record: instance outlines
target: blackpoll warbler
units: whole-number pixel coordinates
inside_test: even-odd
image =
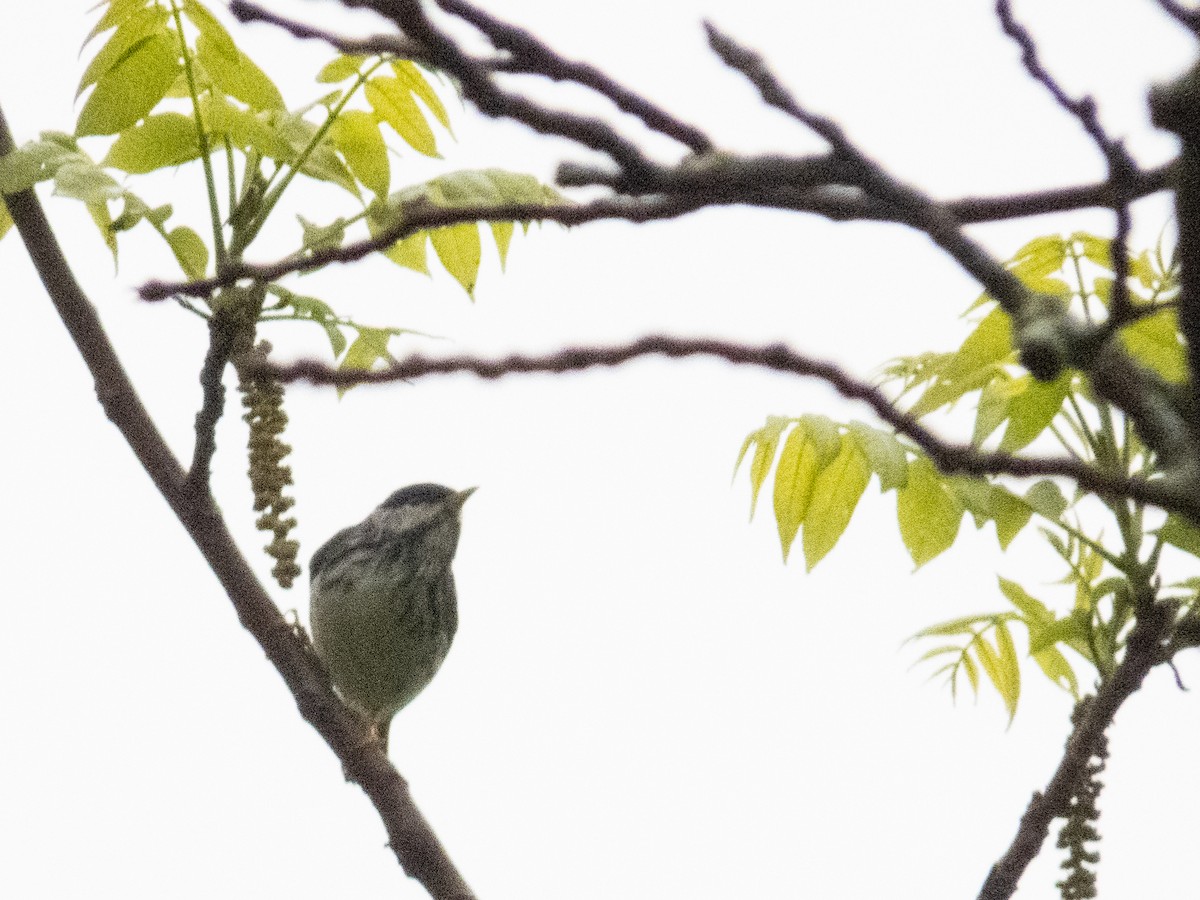
[[[397,490],[361,522],[339,532],[317,550],[310,563],[311,595],[310,618],[315,648],[342,698],[370,720],[386,753],[390,720],[430,682],[448,653],[458,622],[455,586],[451,566],[459,539],[461,506],[476,488],[457,492],[437,484],[417,484]]]

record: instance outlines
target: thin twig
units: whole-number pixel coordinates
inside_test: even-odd
[[[303,380],[316,384],[343,386],[408,381],[430,376],[466,372],[488,380],[520,373],[562,373],[602,366],[616,366],[644,356],[659,355],[675,358],[710,355],[738,365],[751,365],[782,372],[821,379],[846,398],[865,402],[881,420],[914,442],[946,474],[989,475],[1004,474],[1018,477],[1057,476],[1069,478],[1084,488],[1106,496],[1130,497],[1186,514],[1200,516],[1200,497],[1169,491],[1162,483],[1105,472],[1070,457],[1052,458],[1019,457],[1008,453],[992,452],[943,440],[898,407],[880,388],[852,376],[834,364],[797,353],[784,345],[750,346],[714,339],[687,339],[656,335],[613,347],[570,348],[542,356],[513,355],[499,360],[464,356],[438,359],[410,356],[389,367],[367,371],[331,367],[313,359],[282,365],[264,365],[263,372],[284,382]]]
[[[640,95],[620,84],[593,65],[565,59],[526,30],[501,21],[464,0],[436,0],[439,7],[469,23],[487,37],[495,48],[511,53],[511,65],[505,66],[503,71],[538,74],[557,81],[572,81],[609,99],[620,109],[637,117],[649,128],[676,140],[699,155],[713,150],[712,141],[696,127],[682,121]]]
[[[1009,0],[997,0],[995,8],[1003,30],[1020,48],[1022,64],[1031,77],[1045,88],[1062,108],[1079,121],[1106,160],[1113,197],[1111,205],[1116,219],[1115,235],[1110,242],[1110,254],[1114,275],[1112,293],[1109,304],[1110,332],[1126,325],[1131,306],[1128,283],[1129,267],[1127,244],[1131,226],[1130,204],[1133,198],[1130,192],[1139,172],[1138,167],[1121,142],[1109,136],[1100,123],[1095,99],[1089,95],[1077,100],[1072,99],[1040,61],[1036,43],[1030,33],[1014,17]]]

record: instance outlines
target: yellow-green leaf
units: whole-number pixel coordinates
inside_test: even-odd
[[[331,127],[330,136],[336,149],[340,152],[353,175],[377,196],[386,196],[390,185],[390,165],[386,146],[375,117],[364,111],[346,110],[339,115]]]
[[[426,105],[442,125],[452,133],[449,117],[441,101],[421,69],[411,61],[405,60],[396,60],[391,63],[398,80]]]
[[[66,162],[59,166],[54,175],[55,195],[81,200],[87,203],[100,203],[123,196],[124,190],[115,180],[90,160],[80,158]]]
[[[88,65],[81,78],[75,94],[76,98],[89,86],[96,82],[145,40],[156,33],[166,33],[169,13],[164,9],[156,6],[136,10],[118,26],[116,30]]]
[[[754,515],[759,492],[770,470],[783,431],[791,422],[784,417],[771,416],[763,427],[747,436],[739,453],[734,472],[735,476],[748,449],[753,446],[755,450],[749,472],[752,492],[750,518]]]
[[[429,232],[430,240],[440,260],[447,270],[459,283],[472,299],[481,258],[481,244],[478,226],[473,223],[465,223],[448,227],[434,229]]]
[[[901,537],[911,557],[918,568],[948,549],[956,539],[961,523],[963,507],[927,459],[918,456],[909,465],[907,485],[898,492],[897,514]]]
[[[208,261],[208,249],[196,232],[187,226],[180,226],[167,233],[166,239],[180,266],[189,279],[199,279],[205,275]]]
[[[2,199],[0,199],[0,240],[4,237],[14,224],[11,215]]]
[[[881,492],[904,487],[908,479],[908,464],[906,451],[894,434],[871,427],[862,422],[854,420],[848,423],[849,432],[857,442],[871,470],[878,476]]]
[[[811,570],[833,547],[844,532],[870,477],[870,471],[856,441],[843,440],[838,454],[818,475],[812,493],[804,523],[803,544],[807,569]]]
[[[1008,425],[999,446],[1000,452],[1014,452],[1025,447],[1045,431],[1061,410],[1071,383],[1070,373],[1065,373],[1052,382],[1040,382],[1027,375],[1018,380],[1023,389],[1009,401],[1007,409]]]
[[[789,434],[785,442],[777,463],[774,487],[774,509],[784,560],[786,561],[791,547],[808,510],[817,475],[823,464],[818,446],[809,436],[805,424],[802,420]]]
[[[184,0],[182,8],[183,14],[190,19],[200,33],[200,38],[209,44],[212,48],[229,62],[236,62],[240,53],[232,38],[224,27],[212,14],[209,10],[196,0]]]
[[[75,132],[77,136],[114,134],[126,128],[150,112],[163,97],[181,69],[177,46],[173,32],[160,32],[145,39],[100,78],[79,114]]]
[[[434,135],[407,87],[396,78],[378,76],[366,82],[364,88],[365,97],[379,118],[391,126],[402,139],[419,152],[432,157],[439,157]]]
[[[1127,351],[1137,360],[1170,382],[1181,383],[1187,380],[1188,374],[1185,350],[1179,329],[1177,315],[1174,309],[1168,309],[1143,318],[1119,332]]]
[[[346,54],[334,58],[321,69],[316,77],[316,81],[320,83],[336,83],[356,75],[361,67],[368,57],[362,54]]]
[[[513,223],[509,222],[491,222],[490,225],[497,248],[502,271],[506,270],[506,263],[507,255],[514,229]]]
[[[234,48],[236,56],[230,57],[214,45],[214,41],[202,32],[196,42],[197,56],[215,86],[225,94],[234,97],[256,111],[284,109],[284,101],[278,89],[270,78],[247,56]]]
[[[155,0],[109,0],[108,7],[103,15],[89,33],[83,43],[84,47],[98,35],[111,28],[119,26]],[[101,4],[97,4],[90,11],[96,8]]]
[[[102,165],[117,168],[129,173],[144,174],[161,168],[178,165],[198,157],[200,152],[197,138],[196,125],[192,118],[179,113],[169,112],[146,117],[142,122],[120,133],[102,162]]]

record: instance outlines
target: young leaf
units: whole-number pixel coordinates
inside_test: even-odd
[[[443,126],[452,133],[450,119],[440,99],[419,67],[407,60],[394,60],[391,65],[400,83],[406,87],[425,104]]]
[[[1058,521],[1067,508],[1068,503],[1057,483],[1045,479],[1034,484],[1025,495],[1025,502],[1036,512],[1051,521]]]
[[[755,449],[749,472],[752,492],[750,515],[751,520],[755,511],[758,495],[773,462],[780,438],[784,429],[790,424],[790,420],[782,417],[770,416],[764,426],[746,437],[735,465],[735,476],[748,449],[753,445]]]
[[[315,79],[320,83],[336,83],[357,75],[362,65],[368,57],[362,54],[348,54],[338,56],[325,65],[319,72]]]
[[[142,122],[120,133],[101,164],[135,174],[144,174],[161,168],[173,166],[198,158],[200,151],[194,119],[179,113],[169,112],[146,117]]]
[[[178,226],[166,235],[167,241],[184,273],[192,280],[202,278],[206,272],[208,260],[208,250],[202,239],[188,226]]]
[[[166,33],[169,15],[166,9],[156,6],[136,10],[119,25],[117,29],[88,65],[81,78],[76,91],[77,99],[87,87],[95,83],[123,59],[144,40],[157,33]]]
[[[386,196],[390,185],[390,166],[386,144],[380,131],[378,123],[372,115],[364,111],[354,110],[344,110],[331,126],[330,137],[337,151],[341,153],[353,175],[376,196]]]
[[[956,539],[961,523],[963,507],[926,458],[917,456],[910,464],[907,485],[898,492],[897,514],[902,539],[914,562],[918,568],[948,549]]]
[[[1165,542],[1194,556],[1200,557],[1200,529],[1175,514],[1171,514],[1158,531],[1158,536]]]
[[[478,226],[473,223],[465,223],[444,228],[437,228],[430,231],[429,238],[440,260],[447,270],[459,283],[472,299],[481,259],[481,245]]]
[[[908,462],[906,450],[893,433],[873,428],[860,421],[853,420],[848,423],[848,432],[858,444],[871,470],[878,476],[881,492],[904,487],[908,480]]]
[[[164,96],[181,69],[178,49],[174,31],[157,33],[139,42],[116,64],[100,78],[79,114],[75,132],[77,136],[114,134],[128,127],[151,111]]]
[[[1036,381],[1030,375],[1017,380],[1024,387],[1009,403],[1007,409],[1008,425],[999,446],[1000,452],[1014,452],[1025,447],[1040,435],[1060,412],[1072,380],[1069,373],[1065,373],[1053,382]]]
[[[233,47],[234,55],[230,56],[216,46],[214,40],[203,32],[196,41],[196,53],[202,65],[216,87],[226,95],[233,97],[257,111],[272,110],[283,110],[285,106],[281,93],[271,80],[250,58]]]
[[[774,510],[785,563],[792,544],[807,513],[817,475],[824,463],[820,449],[810,436],[805,421],[801,420],[789,434],[785,442],[776,467],[774,490]]]
[[[1005,596],[1021,613],[1025,621],[1032,627],[1043,627],[1050,624],[1054,621],[1054,615],[1045,604],[1028,593],[1020,584],[998,576],[999,588]]]
[[[240,53],[232,38],[224,27],[211,13],[208,9],[196,0],[183,0],[182,12],[196,27],[200,34],[200,39],[205,41],[228,62],[236,63]]]
[[[871,473],[855,441],[844,440],[837,455],[817,476],[805,518],[803,543],[806,565],[809,571],[831,550],[843,533],[866,486]]]
[[[364,95],[378,116],[393,128],[400,137],[416,150],[428,156],[439,157],[434,135],[412,96],[408,87],[394,77],[377,76],[365,82]]]
[[[1185,351],[1175,310],[1169,308],[1152,315],[1143,317],[1120,332],[1121,338],[1127,350],[1134,358],[1170,382],[1181,383],[1187,380],[1188,372]]]

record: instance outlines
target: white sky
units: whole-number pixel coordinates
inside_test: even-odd
[[[467,507],[458,565],[462,630],[442,674],[394,724],[392,757],[480,898],[501,898],[972,897],[1034,790],[1043,786],[1060,754],[1070,701],[1033,671],[1011,730],[994,695],[952,708],[948,692],[908,666],[918,653],[900,642],[918,628],[959,614],[1001,608],[995,571],[1037,588],[1056,573],[1031,531],[1002,558],[991,533],[966,526],[957,548],[914,576],[895,529],[895,500],[870,486],[844,540],[813,574],[781,563],[768,503],[748,528],[745,475],[729,487],[740,440],[770,413],[869,417],[817,385],[705,361],[644,361],[615,370],[483,384],[466,377],[355,391],[339,404],[330,391],[298,387],[288,396],[303,556],[402,484],[427,480],[482,488]],[[0,246],[7,328],[0,487],[5,616],[0,636],[0,718],[5,724],[0,782],[0,895],[26,898],[423,897],[398,871],[373,810],[311,729],[122,441],[97,408],[89,379],[12,234]],[[506,275],[488,258],[473,306],[442,272],[429,281],[376,260],[292,283],[367,321],[404,325],[449,337],[444,347],[489,353],[615,341],[656,330],[788,343],[866,373],[893,355],[951,346],[965,333],[957,315],[979,291],[924,239],[897,229],[738,208],[652,226],[545,227],[515,241]],[[610,0],[602,6],[511,0],[492,9],[635,86],[733,149],[806,152],[820,145],[757,98],[705,48],[698,20],[705,15],[765,55],[811,109],[836,117],[875,158],[935,195],[989,194],[1094,180],[1103,168],[1081,131],[1026,79],[985,3],[942,0],[783,4],[766,0]],[[1193,890],[1191,868],[1198,791],[1185,752],[1197,740],[1197,701],[1158,671],[1118,718],[1103,803],[1104,896],[1181,896]],[[141,230],[125,236],[119,275],[76,203],[53,199],[47,209],[142,394],[179,454],[189,455],[204,329],[174,307],[139,304],[130,289],[150,275],[177,276],[169,256]],[[1021,3],[1018,7],[1065,85],[1097,93],[1105,121],[1147,165],[1165,160],[1174,145],[1147,125],[1144,89],[1190,64],[1190,42],[1149,1]],[[0,99],[20,143],[46,128],[70,130],[86,3],[44,0],[7,9],[0,35]],[[445,142],[446,168],[499,165],[549,176],[558,160],[582,154],[464,111],[455,117],[459,143]],[[331,53],[258,27],[235,35],[297,105],[319,95],[310,77]],[[221,427],[215,491],[246,551],[266,573],[244,480],[243,427],[235,416]],[[1002,256],[1041,232],[1108,228],[1104,214],[1086,213],[975,229]],[[196,168],[159,178],[144,193],[199,225]],[[1024,878],[1021,900],[1056,897],[1053,849]],[[322,338],[298,326],[266,335],[286,354],[321,351]],[[316,3],[279,6],[361,31],[371,20]],[[1138,240],[1153,242],[1169,211],[1161,200],[1139,204]],[[333,218],[335,192],[309,194],[309,218]],[[308,606],[301,588],[275,594],[283,608]],[[1200,666],[1183,659],[1184,680],[1200,684]],[[276,251],[296,235],[285,222]],[[413,163],[411,181],[436,171]]]

